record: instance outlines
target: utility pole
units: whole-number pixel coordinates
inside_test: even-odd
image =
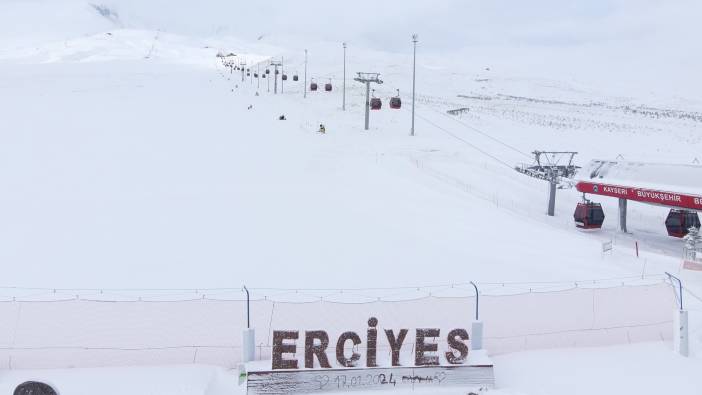
[[[369,124],[370,102],[370,84],[373,83],[381,84],[384,82],[379,79],[379,73],[372,73],[358,72],[357,75],[358,75],[354,80],[366,84],[366,91],[365,114],[365,130],[369,130]]]
[[[309,50],[305,49],[305,53],[304,72],[304,96],[302,97],[306,98],[307,96],[307,69],[308,55],[308,51]]]
[[[415,136],[415,104],[416,72],[416,50],[418,39],[418,35],[413,33],[412,37],[413,47],[413,71],[412,94],[412,109],[411,132],[411,136]]]
[[[346,53],[347,45],[345,41],[343,44],[344,59],[343,60],[343,96],[342,107],[342,111],[345,111],[346,97]]]
[[[279,74],[278,67],[281,66],[282,66],[282,62],[275,61],[271,61],[270,65],[274,67],[274,94],[277,94],[277,86],[278,72]]]
[[[284,74],[284,59],[281,55],[281,94],[284,93],[284,80],[282,77]]]
[[[261,77],[260,70],[260,64],[257,64],[257,92],[260,88],[260,81]]]

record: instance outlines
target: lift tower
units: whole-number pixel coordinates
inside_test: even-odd
[[[282,66],[282,62],[278,61],[272,61],[271,60],[270,65],[274,67],[274,94],[277,94],[277,85],[278,87],[277,81],[279,72],[277,68]]]
[[[244,82],[245,77],[246,61],[243,61],[239,63],[239,66],[241,70],[241,81]]]
[[[379,77],[380,73],[357,72],[357,76],[354,80],[366,84],[366,91],[365,114],[365,130],[369,130],[369,124],[370,102],[370,83],[382,84],[383,82]]]
[[[564,189],[562,188],[572,187],[573,182],[564,182],[568,179],[571,179],[580,167],[573,164],[573,160],[577,152],[569,151],[534,151],[534,163],[527,165],[521,165],[514,168],[519,172],[534,178],[541,179],[549,182],[550,186],[549,192],[548,215],[555,216],[555,201],[557,188]]]

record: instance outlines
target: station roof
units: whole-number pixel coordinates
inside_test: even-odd
[[[581,169],[575,177],[577,181],[597,182],[634,187],[698,195],[702,195],[702,165],[690,165],[621,161],[592,160],[589,164]]]
[[[576,176],[577,188],[579,192],[622,198],[671,207],[675,207],[702,210],[702,166],[635,162],[593,160],[586,166],[581,169]]]

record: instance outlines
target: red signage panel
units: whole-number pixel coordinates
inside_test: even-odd
[[[672,207],[698,210],[702,210],[702,196],[684,194],[673,192],[662,191],[647,189],[613,185],[581,181],[575,186],[579,192],[613,197]]]

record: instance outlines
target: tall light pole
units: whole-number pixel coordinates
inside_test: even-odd
[[[416,72],[416,50],[418,39],[418,35],[413,33],[412,40],[414,49],[413,50],[413,72],[412,95],[412,111],[411,132],[411,136],[415,136],[415,104]]]
[[[304,70],[304,98],[306,98],[307,94],[307,65],[308,59],[307,61],[308,55],[308,51],[309,50],[305,49],[305,53]]]
[[[343,44],[344,60],[343,58],[344,63],[343,70],[343,96],[342,107],[342,111],[345,111],[346,95],[346,51],[347,45],[345,41]]]

